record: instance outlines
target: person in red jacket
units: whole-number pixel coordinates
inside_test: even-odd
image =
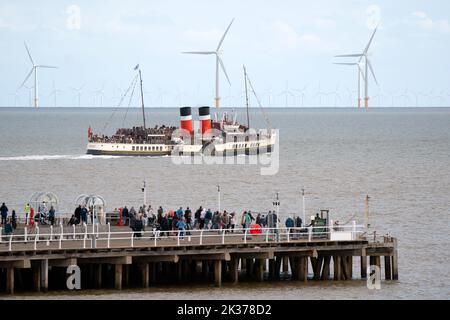
[[[35,224],[34,217],[34,209],[32,206],[30,209],[30,218],[29,223],[32,228],[34,228]]]

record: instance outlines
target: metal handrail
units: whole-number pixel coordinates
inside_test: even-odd
[[[129,240],[131,248],[135,246],[135,238],[141,243],[145,240],[153,241],[153,246],[158,247],[158,241],[174,239],[179,247],[186,238],[190,243],[197,238],[200,245],[204,245],[204,240],[211,238],[218,238],[217,244],[225,244],[227,239],[237,240],[246,244],[254,236],[261,237],[264,242],[279,242],[306,241],[310,242],[315,238],[314,235],[318,235],[320,239],[329,239],[331,234],[342,232],[351,232],[352,235],[350,240],[356,240],[357,236],[364,233],[364,226],[353,224],[351,225],[345,225],[339,226],[339,231],[335,231],[333,226],[304,227],[280,228],[262,228],[258,229],[252,228],[220,229],[182,230],[161,230],[139,231],[111,231],[111,227],[108,223],[108,230],[100,232],[98,224],[96,228],[91,229],[83,224],[84,232],[78,232],[74,229],[70,232],[64,233],[64,229],[61,224],[59,233],[54,233],[52,228],[50,228],[50,233],[41,233],[38,226],[35,227],[35,233],[14,234],[6,235],[8,240],[8,251],[12,251],[15,244],[27,244],[30,237],[33,241],[33,247],[36,251],[39,243],[46,242],[46,247],[57,241],[59,249],[63,249],[63,243],[83,242],[83,248],[86,248],[86,241],[90,236],[91,240],[91,248],[96,247],[96,241],[106,241],[106,247],[111,249],[111,241]],[[316,230],[320,231],[315,233]]]

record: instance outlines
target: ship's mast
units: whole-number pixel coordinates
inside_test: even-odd
[[[144,107],[143,87],[143,83],[141,74],[141,70],[139,69],[140,84],[141,98],[142,107],[143,121],[143,127],[145,131],[146,129],[146,123]]]
[[[250,129],[249,114],[249,101],[248,97],[247,80],[247,75],[245,65],[243,67],[244,71],[245,85],[246,105],[247,119],[247,128]]]

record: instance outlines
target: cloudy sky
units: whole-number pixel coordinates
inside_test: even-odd
[[[146,100],[151,106],[168,106],[213,104],[215,62],[213,56],[182,55],[181,50],[214,50],[231,19],[235,20],[223,45],[223,59],[231,81],[230,87],[221,73],[221,96],[225,105],[242,104],[243,79],[242,64],[246,65],[254,86],[264,103],[271,106],[334,106],[347,106],[354,102],[357,79],[354,68],[333,65],[334,55],[344,53],[357,53],[363,50],[375,25],[381,23],[371,49],[371,57],[379,85],[370,82],[370,95],[375,104],[400,106],[411,105],[435,106],[450,105],[450,0],[405,0],[387,1],[337,0],[302,1],[296,0],[268,1],[237,0],[217,1],[198,0],[182,1],[131,0],[125,1],[63,1],[59,0],[19,1],[1,0],[0,8],[0,106],[29,105],[29,89],[23,88],[15,93],[31,67],[24,45],[25,40],[36,63],[57,65],[59,69],[42,70],[39,77],[41,106],[54,106],[54,98],[50,95],[54,86],[58,89],[57,104],[63,106],[78,106],[76,93],[72,88],[82,87],[81,106],[101,106],[100,94],[92,92],[104,88],[104,106],[117,105],[119,95],[129,86],[134,75],[133,67],[139,62],[143,71]],[[299,93],[306,86],[304,97]]]

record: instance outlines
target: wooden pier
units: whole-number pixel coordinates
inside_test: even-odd
[[[210,231],[192,231],[191,236],[178,233],[167,237],[148,231],[138,238],[131,232],[115,232],[110,230],[103,232],[94,229],[89,233],[86,228],[73,231],[62,228],[58,231],[44,234],[28,233],[10,237],[3,235],[0,245],[0,292],[11,294],[18,291],[44,291],[56,289],[62,290],[66,289],[67,271],[68,266],[79,266],[81,273],[81,289],[96,288],[113,288],[117,289],[188,282],[194,283],[205,282],[221,286],[223,282],[236,283],[240,281],[275,281],[281,279],[289,279],[302,282],[312,281],[365,279],[368,275],[368,266],[377,266],[385,280],[398,280],[398,268],[397,241],[394,237],[384,236],[373,242],[365,234],[353,235],[351,240],[332,240],[330,234],[318,237],[309,230],[307,233],[292,233],[293,230],[279,230],[278,234],[269,232],[253,235],[246,231],[231,233],[216,230]]]

